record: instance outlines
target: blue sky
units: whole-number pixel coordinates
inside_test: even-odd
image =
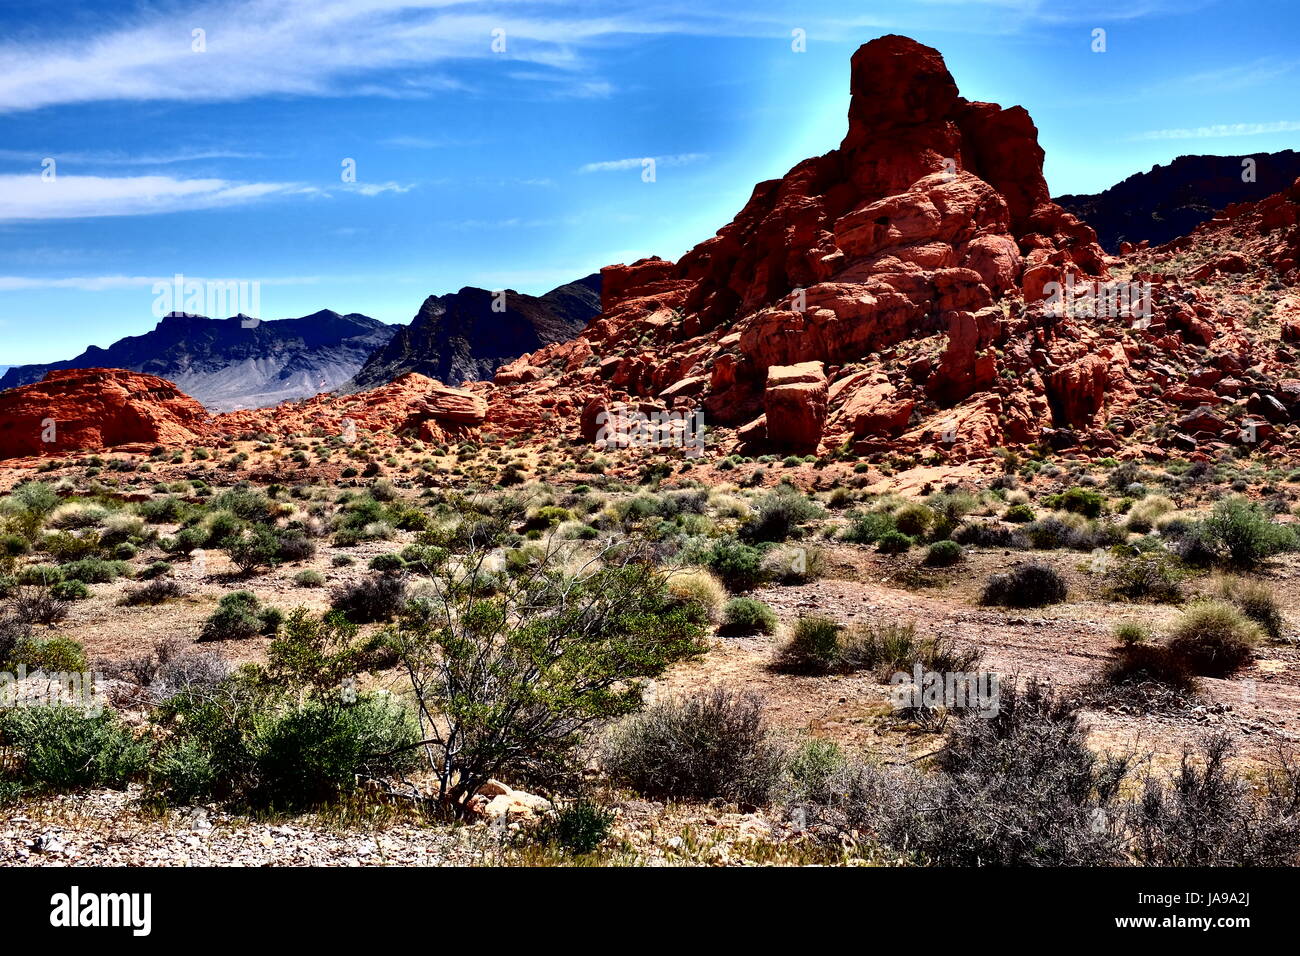
[[[0,364],[52,361],[153,328],[154,282],[171,276],[260,282],[263,318],[298,316],[326,307],[406,323],[425,296],[473,285],[538,293],[607,264],[651,253],[674,258],[730,220],[758,182],[837,145],[844,132],[850,55],[858,45],[884,33],[906,33],[941,50],[965,97],[1027,107],[1039,127],[1053,193],[1094,191],[1183,153],[1235,154],[1300,147],[1300,16],[1293,2],[926,0],[878,2],[459,2],[447,0],[233,0],[136,3],[63,0],[58,4],[6,4],[0,12]],[[656,181],[642,182],[643,157],[657,158]],[[806,53],[792,51],[791,30],[806,30]],[[1106,29],[1106,53],[1091,52],[1095,28]],[[356,182],[341,179],[345,159],[356,162]],[[44,159],[55,160],[53,180],[41,179]],[[494,31],[504,31],[505,50],[493,51]]]

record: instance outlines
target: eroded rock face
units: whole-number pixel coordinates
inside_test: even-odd
[[[66,454],[75,451],[100,450],[125,444],[192,444],[210,429],[210,419],[202,406],[171,383],[158,377],[114,369],[51,370],[41,382],[0,392],[0,458]]]
[[[1107,262],[1090,229],[1049,200],[1035,128],[1025,110],[963,100],[939,53],[906,37],[886,36],[864,45],[852,58],[849,129],[839,148],[794,166],[782,179],[760,183],[734,220],[674,263],[655,258],[603,269],[602,312],[579,338],[591,349],[580,367],[562,366],[551,347],[525,357],[500,372],[488,420],[507,418],[494,407],[513,403],[512,421],[526,422],[518,408],[538,408],[539,395],[566,396],[574,418],[594,399],[650,399],[702,408],[710,425],[742,429],[737,438],[798,451],[816,445],[830,428],[837,440],[898,436],[918,412],[924,420],[987,390],[1000,390],[1001,422],[1033,422],[1040,409],[1023,404],[1042,394],[1042,376],[1031,372],[1036,360],[1049,367],[1054,358],[1021,348],[1015,358],[1016,387],[1001,384],[1009,362],[998,354],[1008,336],[1024,330],[1026,313],[1040,310],[1046,284],[1067,275],[1105,277]],[[774,369],[821,362],[827,381],[773,384]],[[886,376],[888,395],[835,387],[840,380],[863,373]],[[905,350],[916,376],[898,377],[898,350]]]
[[[827,413],[827,382],[821,362],[807,362],[790,366],[774,366],[769,368],[764,398],[766,413],[766,439],[789,449],[807,452],[815,452],[820,442]]]

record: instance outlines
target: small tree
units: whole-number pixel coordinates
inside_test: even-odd
[[[664,576],[633,547],[607,551],[571,572],[557,550],[547,550],[539,561],[509,573],[489,573],[487,551],[473,551],[435,579],[436,597],[415,603],[394,632],[393,642],[411,681],[419,711],[424,749],[438,776],[439,800],[460,814],[467,798],[497,774],[549,777],[569,767],[583,732],[594,724],[628,714],[642,706],[643,680],[660,675],[668,665],[702,651],[698,611],[670,598]]]

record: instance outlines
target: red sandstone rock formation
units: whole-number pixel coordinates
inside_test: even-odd
[[[0,458],[66,454],[73,451],[98,450],[125,444],[192,444],[210,429],[210,420],[204,408],[170,382],[154,376],[113,369],[51,370],[41,382],[0,392]]]

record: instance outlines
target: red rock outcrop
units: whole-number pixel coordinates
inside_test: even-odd
[[[655,400],[676,407],[702,407],[711,427],[743,426],[739,441],[798,451],[849,438],[870,443],[905,431],[916,413],[926,421],[982,392],[998,391],[1001,410],[991,441],[1008,440],[1001,423],[1013,422],[1012,434],[1041,429],[1043,376],[1063,361],[1049,350],[1020,347],[1011,361],[1001,353],[1009,338],[1031,332],[1042,314],[1048,283],[1070,277],[1105,279],[1106,258],[1090,229],[1050,201],[1034,124],[1024,110],[964,100],[938,52],[903,36],[885,36],[862,46],[852,58],[849,129],[839,148],[794,166],[783,178],[759,184],[737,218],[675,262],[654,258],[603,269],[602,311],[572,348],[552,345],[501,370],[488,414],[488,423],[515,435],[558,430],[590,439],[591,402]],[[779,368],[821,362],[826,381],[771,384]],[[872,391],[839,386],[843,378],[873,383]],[[545,425],[534,414],[545,407],[552,412]],[[898,374],[904,350],[909,374]]]
[[[0,458],[67,454],[76,451],[99,450],[126,444],[186,444],[195,442],[211,429],[211,420],[200,403],[181,392],[174,384],[158,377],[115,369],[50,370],[41,382],[0,392]]]

